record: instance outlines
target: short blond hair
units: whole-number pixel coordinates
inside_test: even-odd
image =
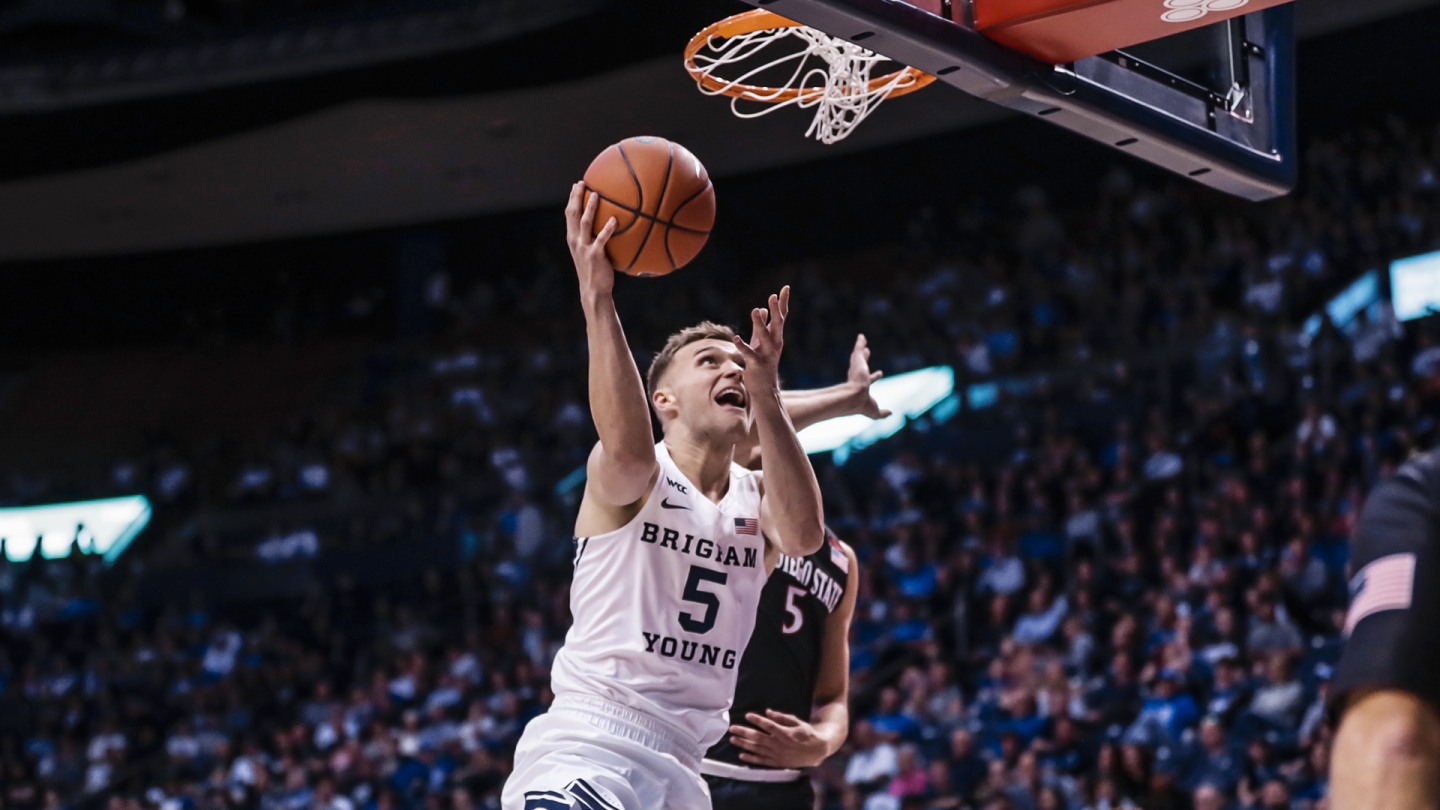
[[[663,348],[653,358],[647,373],[647,391],[652,400],[661,379],[679,350],[688,345],[703,340],[712,339],[730,343],[738,335],[731,327],[707,321],[677,331],[669,336]]]

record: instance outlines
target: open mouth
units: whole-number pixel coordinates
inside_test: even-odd
[[[741,388],[735,386],[731,386],[723,389],[716,394],[714,399],[717,404],[723,407],[732,407],[742,411],[746,410],[748,403],[745,391]]]

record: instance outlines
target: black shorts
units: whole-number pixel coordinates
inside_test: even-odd
[[[810,779],[806,776],[787,782],[752,782],[708,775],[703,775],[711,792],[713,810],[811,810],[814,806],[814,794]]]
[[[1440,532],[1436,524],[1440,513],[1440,454],[1433,450],[1406,461],[1392,478],[1380,484],[1370,494],[1357,527],[1351,555],[1350,609],[1345,623],[1348,636],[1330,696],[1332,710],[1343,711],[1345,696],[1374,688],[1408,691],[1440,708],[1440,601]]]

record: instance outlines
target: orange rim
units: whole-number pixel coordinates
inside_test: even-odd
[[[741,84],[731,84],[704,73],[694,62],[694,57],[712,38],[726,39],[759,31],[798,27],[802,25],[765,9],[757,9],[726,18],[708,26],[692,37],[684,52],[686,70],[701,86],[712,93],[763,103],[782,103],[802,99],[807,101],[820,97],[824,92],[818,88],[778,88]],[[867,87],[871,92],[876,91],[905,74],[914,78],[910,83],[897,86],[885,97],[892,98],[908,94],[924,87],[936,80],[934,76],[909,67],[870,80]]]

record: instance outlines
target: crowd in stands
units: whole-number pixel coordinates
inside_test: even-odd
[[[966,384],[1009,375],[1031,383],[944,423],[925,419],[840,466],[816,456],[829,521],[862,560],[852,639],[852,733],[843,751],[813,773],[824,808],[1027,810],[1320,810],[1332,730],[1324,708],[1345,611],[1346,542],[1368,490],[1410,452],[1433,444],[1440,351],[1428,320],[1398,324],[1382,302],[1346,326],[1301,324],[1360,272],[1436,246],[1440,130],[1393,121],[1308,145],[1301,191],[1262,207],[1233,202],[1180,181],[1139,182],[1117,169],[1086,197],[1061,204],[1036,187],[965,202],[954,212],[919,211],[904,244],[884,255],[818,259],[766,272],[796,286],[783,374],[794,388],[838,380],[856,332],[864,332],[886,372],[951,363]],[[87,478],[94,494],[143,491],[156,501],[157,523],[113,569],[88,556],[0,564],[0,799],[3,810],[464,810],[495,806],[520,729],[551,701],[546,671],[568,625],[569,528],[579,469],[594,437],[585,405],[583,329],[568,265],[553,252],[520,275],[436,285],[443,335],[384,351],[357,373],[353,391],[247,447],[198,450],[165,443]],[[147,577],[166,570],[277,571],[295,560],[424,543],[450,548],[452,557],[391,580],[332,568],[305,578],[300,593],[222,600],[201,590],[155,595]],[[740,318],[774,280],[729,284],[698,276],[683,286],[623,285],[620,307],[642,361],[669,331],[706,316]],[[193,516],[331,503],[370,504],[367,511],[319,509],[238,541]]]

